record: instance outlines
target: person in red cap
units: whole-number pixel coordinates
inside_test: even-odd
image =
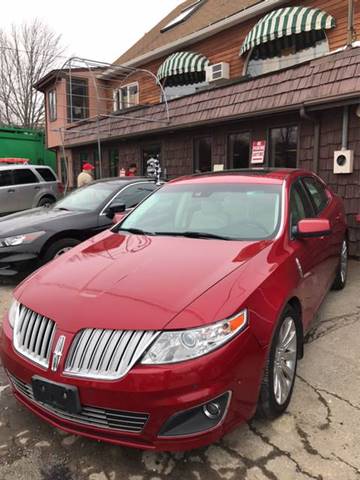
[[[85,163],[82,168],[82,172],[78,175],[77,182],[77,187],[79,188],[84,186],[87,185],[93,181],[93,177],[92,172],[94,170],[94,166],[93,165],[89,163]]]

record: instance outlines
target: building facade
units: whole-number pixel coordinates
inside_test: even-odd
[[[97,176],[117,176],[120,169],[135,163],[140,173],[145,173],[147,160],[151,157],[158,157],[169,178],[194,172],[225,168],[246,168],[250,166],[299,167],[315,171],[344,199],[350,227],[351,254],[360,256],[360,232],[354,217],[360,212],[360,47],[355,33],[360,30],[360,0],[305,0],[300,3],[277,0],[187,0],[157,25],[111,66],[73,69],[70,76],[65,72],[53,72],[35,86],[46,94],[48,146],[57,151],[59,173],[67,176],[71,187],[84,162],[93,162],[97,168]]]

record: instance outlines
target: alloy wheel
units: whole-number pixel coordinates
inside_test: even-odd
[[[280,329],[275,353],[274,364],[273,386],[276,402],[280,405],[284,405],[286,402],[291,392],[294,381],[297,359],[297,332],[295,323],[293,318],[289,317],[286,317]]]
[[[341,256],[340,265],[340,270],[341,280],[344,284],[346,279],[347,274],[348,258],[348,251],[347,244],[346,240],[344,240],[342,246]]]

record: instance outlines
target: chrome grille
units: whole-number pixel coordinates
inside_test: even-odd
[[[85,329],[78,333],[72,343],[67,359],[65,367],[65,373],[81,377],[110,380],[122,378],[136,363],[159,334],[159,332],[151,331],[136,331],[93,329]]]
[[[101,409],[96,407],[82,406],[82,411],[77,414],[71,414],[61,410],[39,402],[34,399],[33,391],[31,386],[23,382],[7,372],[8,375],[13,385],[18,392],[37,405],[60,418],[91,427],[116,430],[133,433],[141,433],[149,419],[149,415],[144,413],[126,412],[108,409]]]
[[[49,366],[49,361],[52,343],[55,332],[55,322],[37,313],[22,305],[21,304],[16,316],[13,341],[14,347],[19,353],[33,362],[38,364],[46,368]]]

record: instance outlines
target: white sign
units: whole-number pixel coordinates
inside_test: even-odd
[[[224,164],[214,164],[213,167],[213,171],[216,172],[223,171],[224,169]]]
[[[251,165],[252,164],[263,164],[265,160],[266,142],[267,141],[254,141],[252,147]]]

